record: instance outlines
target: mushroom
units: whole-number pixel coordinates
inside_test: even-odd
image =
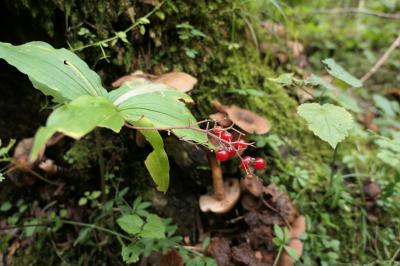
[[[54,173],[57,166],[50,160],[48,161],[44,154],[46,149],[44,147],[40,152],[38,157],[36,160],[32,161],[29,160],[29,156],[34,142],[34,138],[25,138],[18,142],[15,148],[13,155],[13,163],[15,166],[8,174],[9,179],[18,186],[30,186],[36,181],[36,177],[31,173],[37,168],[41,169],[45,172],[50,174]],[[54,145],[60,141],[64,136],[64,135],[60,133],[56,133],[50,138],[46,144],[46,148],[47,147]]]
[[[236,125],[243,130],[249,133],[264,134],[270,131],[271,127],[269,121],[265,118],[258,115],[250,110],[244,109],[234,105],[228,106],[223,105],[217,100],[213,100],[212,104],[219,112],[227,115],[228,119],[232,121],[232,123]]]
[[[215,157],[209,152],[208,157],[211,167],[213,182],[213,192],[205,195],[201,196],[199,200],[200,209],[204,212],[225,213],[232,209],[239,199],[240,195],[240,187],[238,179],[228,179],[225,183],[223,180],[221,167]]]
[[[112,83],[112,87],[120,87],[124,82],[131,81],[135,80],[140,78],[155,82],[164,84],[179,91],[183,92],[187,92],[193,89],[194,85],[197,83],[197,79],[189,74],[182,72],[171,72],[160,75],[154,75],[145,73],[141,71],[136,71],[128,75],[123,76]]]
[[[186,73],[182,72],[171,72],[169,73],[163,74],[159,76],[154,79],[155,82],[161,83],[176,89],[177,90],[183,92],[187,92],[193,89],[194,85],[197,83],[197,79],[190,75]]]

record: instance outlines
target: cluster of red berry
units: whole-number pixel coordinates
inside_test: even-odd
[[[232,138],[233,138],[232,134],[227,131],[217,127],[212,130],[212,133],[219,137],[222,140],[229,143],[226,147],[219,150],[215,152],[216,159],[222,162],[236,156],[240,152],[241,152],[247,148],[247,144],[244,139],[239,139],[232,144]],[[260,157],[254,158],[248,156],[244,156],[246,157],[241,158],[241,162],[240,167],[246,170],[252,168],[257,169],[255,170],[260,170],[264,169],[266,165],[264,159]]]

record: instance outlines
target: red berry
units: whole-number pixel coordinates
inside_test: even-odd
[[[217,126],[218,127],[215,127],[212,129],[212,133],[220,137],[221,137],[222,131],[223,133],[223,129],[221,127]]]
[[[216,157],[216,159],[222,162],[223,161],[225,161],[229,159],[229,155],[228,151],[224,150],[220,150],[215,153]]]
[[[230,158],[236,156],[237,151],[233,148],[231,147],[230,146],[227,150]]]
[[[250,168],[252,160],[253,160],[253,158],[249,156],[244,156],[246,157],[243,157],[241,161],[240,166],[242,169],[246,169]]]
[[[257,157],[254,162],[253,165],[256,170],[261,170],[265,168],[266,166],[265,160],[263,158],[259,157]]]
[[[238,150],[243,150],[247,148],[247,144],[246,143],[243,139],[239,139],[235,144],[234,142],[234,148]]]
[[[220,136],[221,139],[226,141],[231,142],[232,140],[232,134],[226,131],[224,131]]]

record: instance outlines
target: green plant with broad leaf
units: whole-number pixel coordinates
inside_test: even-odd
[[[47,141],[57,132],[78,140],[93,130],[97,127],[107,128],[118,133],[124,125],[128,125],[139,130],[154,149],[146,159],[145,164],[157,186],[158,190],[165,192],[169,184],[169,164],[161,136],[157,130],[167,129],[181,139],[202,143],[207,143],[207,135],[200,130],[195,119],[185,104],[193,101],[189,96],[160,83],[155,83],[142,79],[126,82],[120,87],[110,92],[104,88],[98,75],[88,67],[86,63],[68,49],[56,49],[44,42],[35,41],[18,46],[0,42],[0,57],[28,76],[35,88],[47,95],[52,97],[54,102],[59,104],[50,115],[45,125],[37,131],[30,156],[31,160],[35,159],[44,148]]]

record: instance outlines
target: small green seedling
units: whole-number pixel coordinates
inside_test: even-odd
[[[285,250],[287,254],[291,257],[296,261],[300,258],[299,257],[295,249],[292,248],[288,246],[288,242],[290,241],[289,232],[286,226],[282,229],[279,225],[275,224],[273,230],[274,228],[274,232],[275,236],[273,239],[274,244],[275,244],[278,249],[278,253],[275,259],[273,266],[278,265],[279,260],[282,254],[283,250]]]

